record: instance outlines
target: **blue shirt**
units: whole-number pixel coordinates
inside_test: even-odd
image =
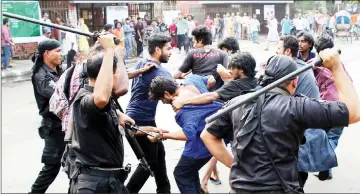
[[[301,55],[299,51],[297,57],[297,58],[305,62],[310,61],[308,60],[312,59],[316,57],[316,54],[315,53],[310,51],[308,57],[304,60],[303,60]]]
[[[213,102],[213,103],[202,105],[186,105],[176,114],[175,118],[177,123],[182,129],[188,140],[185,144],[185,147],[182,155],[188,157],[198,159],[209,157],[213,156],[208,150],[201,139],[200,135],[204,129],[206,124],[205,119],[216,112],[222,107],[222,103]]]
[[[282,32],[283,36],[284,35],[290,34],[291,28],[291,21],[292,20],[288,19],[285,18],[281,20]]]
[[[316,83],[317,83],[313,72],[311,69],[304,72],[299,76],[298,85],[295,91],[295,95],[298,94],[302,94],[310,98],[313,98],[319,100],[320,98],[320,94],[319,89]],[[300,59],[296,59],[297,64],[298,68],[300,68],[306,66],[306,63],[304,62]]]
[[[142,69],[147,62],[151,62],[155,64],[155,67],[148,71],[132,79],[132,83],[131,94],[131,98],[126,111],[127,115],[136,121],[155,121],[156,108],[159,101],[149,100],[149,94],[148,96],[149,88],[150,84],[153,79],[158,76],[164,76],[172,78],[171,74],[164,68],[156,62],[149,59],[143,59],[136,64],[136,69]]]
[[[209,92],[207,88],[207,86],[208,76],[202,76],[194,74],[187,76],[184,80],[183,84],[181,85],[193,85],[202,93],[204,93]]]

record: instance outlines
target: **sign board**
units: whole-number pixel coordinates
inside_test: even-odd
[[[339,0],[335,1],[335,4],[341,4],[343,2],[340,0],[341,1],[337,1]]]
[[[109,24],[113,24],[114,26],[114,20],[116,20],[121,21],[121,20],[126,18],[129,17],[128,14],[128,7],[126,6],[107,6],[106,9],[106,19],[107,19],[106,23]]]
[[[2,12],[6,12],[16,14],[27,17],[37,19],[41,19],[41,13],[40,9],[39,2],[35,1],[3,1],[1,2],[2,6]],[[42,32],[41,29],[42,29],[40,25],[15,19],[10,18],[10,31],[15,43],[20,43],[14,38],[22,38],[37,37],[41,36]],[[4,17],[3,15],[2,20]]]
[[[260,14],[260,9],[256,9],[256,14]]]
[[[274,15],[275,17],[275,6],[273,5],[264,5],[264,20],[268,20],[272,14],[273,17]]]

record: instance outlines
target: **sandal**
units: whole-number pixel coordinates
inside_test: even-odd
[[[221,184],[221,180],[219,179],[217,179],[217,180],[212,177],[210,177],[210,181],[214,184],[216,185],[220,185]]]

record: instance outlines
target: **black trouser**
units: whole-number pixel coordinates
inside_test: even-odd
[[[129,194],[129,192],[125,186],[124,186],[122,178],[123,174],[119,171],[103,171],[91,169],[86,169],[80,168],[78,172],[79,174],[75,175],[72,179],[71,185],[69,190],[71,194],[80,193],[88,194],[93,193],[108,193],[125,194]]]
[[[178,163],[173,172],[176,183],[179,189],[180,193],[185,194],[200,194],[201,192],[201,186],[199,176],[199,170],[212,158],[210,157],[198,159],[182,156],[181,157]]]
[[[269,193],[274,194],[285,194],[285,192],[281,190],[267,191],[249,191],[241,189],[236,190],[234,189],[229,193],[233,194],[231,193],[242,194],[271,194]]]
[[[299,170],[298,174],[299,184],[301,188],[304,188],[304,186],[308,178],[308,173],[306,172],[300,172]]]
[[[183,45],[185,50],[185,46],[184,46],[186,38],[185,40],[186,37],[185,34],[180,34],[182,35],[177,35],[178,37],[178,48],[180,52],[181,50],[181,48]]]
[[[138,39],[136,39],[137,47],[137,56],[141,56],[140,55],[143,51],[143,43]]]
[[[152,143],[148,140],[147,136],[136,136],[137,141],[144,152],[145,153],[145,157],[150,167],[154,173],[155,177],[155,180],[157,187],[156,193],[171,193],[171,189],[169,180],[167,174],[165,156],[165,150],[164,146],[162,142]],[[130,193],[138,193],[141,189],[151,174],[145,169],[139,165],[134,172],[126,186]],[[152,126],[156,127],[155,121],[146,122],[136,121],[137,126]],[[146,192],[151,192],[150,190]]]
[[[193,48],[193,45],[192,38],[188,37],[186,37],[186,40],[184,45],[184,49],[186,52],[186,54],[189,50],[189,49]]]
[[[42,156],[41,161],[44,165],[37,178],[31,188],[31,193],[45,193],[48,188],[56,178],[59,172],[61,165],[61,158],[65,148],[64,137],[65,133],[62,131],[61,126],[57,128],[51,128],[43,126],[39,128],[39,134],[41,138],[45,140],[45,145]]]

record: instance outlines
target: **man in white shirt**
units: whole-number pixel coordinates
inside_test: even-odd
[[[236,19],[235,18],[237,25],[238,23],[238,27],[237,32],[238,32],[235,36],[235,38],[239,39],[241,35],[242,27],[241,28],[242,24],[242,18],[240,14],[240,12],[237,12],[235,17]]]
[[[296,34],[305,29],[305,24],[303,19],[301,15],[302,14],[298,14],[298,18],[295,18],[293,21],[293,23],[296,29]]]
[[[51,35],[51,29],[47,27],[44,27],[43,30],[43,35],[41,36],[40,37],[38,41],[38,44],[42,41],[46,39],[49,39]]]
[[[187,24],[188,22],[188,30],[187,34],[188,36],[186,41],[185,42],[185,52],[188,53],[189,49],[193,48],[193,44],[192,40],[193,36],[192,37],[192,32],[196,27],[196,25],[193,19],[193,16],[192,15],[188,15],[187,20],[188,18]]]
[[[246,12],[245,12],[243,17],[242,20],[242,33],[241,31],[242,38],[243,40],[247,40],[248,38],[249,30],[249,26],[250,18],[248,17]]]

